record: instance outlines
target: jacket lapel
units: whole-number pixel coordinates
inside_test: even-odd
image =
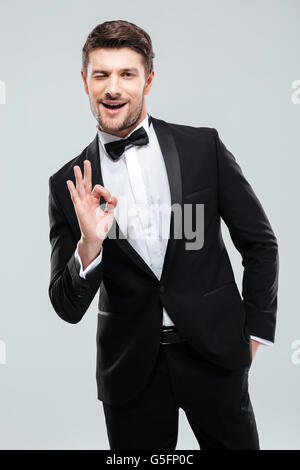
[[[171,197],[171,204],[182,204],[182,183],[179,157],[175,142],[169,126],[165,121],[156,119],[151,116],[152,123],[154,127],[165,163],[169,182]],[[115,232],[117,236],[114,241],[140,268],[156,280],[158,279],[154,273],[144,260],[128,241],[125,235],[121,230],[116,220]],[[91,161],[92,169],[92,188],[96,184],[104,185],[100,163],[98,143],[98,134],[87,148],[87,158]],[[174,239],[174,227],[173,212],[171,212],[170,235],[168,242],[162,271],[161,282],[165,277],[175,251],[176,243],[176,239]],[[122,239],[117,235],[121,233]]]
[[[164,159],[169,183],[171,200],[171,208],[175,203],[181,206],[182,202],[182,179],[179,156],[173,135],[169,126],[165,121],[156,119],[152,117],[152,121]],[[170,233],[165,255],[161,277],[161,282],[163,282],[167,275],[167,271],[170,267],[172,258],[175,252],[176,244],[178,237],[179,224],[176,224],[176,234],[174,231],[174,214],[172,210],[171,214],[170,225]]]

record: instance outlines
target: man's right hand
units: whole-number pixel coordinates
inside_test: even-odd
[[[76,188],[71,180],[66,181],[71,197],[77,217],[81,232],[81,238],[77,245],[78,252],[82,262],[83,270],[99,255],[104,240],[113,223],[114,217],[114,209],[117,204],[117,197],[111,197],[109,190],[98,184],[92,189],[92,172],[90,160],[84,160],[84,178],[82,175],[80,167],[76,165],[73,167],[76,181]],[[106,209],[103,211],[100,206],[99,200],[102,195],[106,202]]]

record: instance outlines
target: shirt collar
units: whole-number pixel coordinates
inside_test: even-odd
[[[104,144],[121,139],[120,137],[115,135],[104,132],[100,130],[99,131],[98,124],[96,126],[97,130],[98,138],[101,143],[104,150],[105,152],[105,149]],[[147,115],[144,120],[137,125],[125,138],[128,138],[134,131],[143,126],[149,138],[149,125],[148,121],[149,115],[147,112]]]

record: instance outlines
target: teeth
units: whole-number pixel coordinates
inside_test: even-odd
[[[116,105],[110,105],[103,103],[106,107],[113,109],[118,108],[124,106],[125,103]]]

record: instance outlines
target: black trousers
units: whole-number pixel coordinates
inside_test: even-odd
[[[183,409],[194,434],[198,442],[200,449],[259,449],[259,442],[255,419],[248,391],[248,382],[249,368],[233,371],[224,370],[210,363],[201,357],[185,340],[184,342],[162,345],[153,371],[147,384],[135,399],[120,405],[112,405],[102,402],[104,411],[109,442],[111,450],[155,449],[166,450],[175,450],[177,445],[179,408]]]

